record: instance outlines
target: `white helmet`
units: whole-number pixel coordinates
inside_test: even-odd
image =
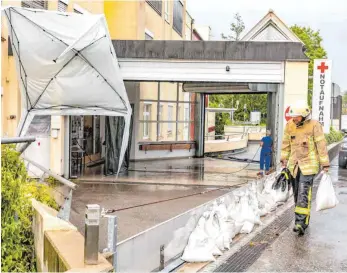
[[[307,101],[301,100],[294,105],[290,107],[289,116],[292,117],[297,117],[301,116],[305,118],[307,118],[311,113],[311,112],[306,102]]]

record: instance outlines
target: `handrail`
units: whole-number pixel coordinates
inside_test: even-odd
[[[32,143],[36,141],[36,138],[34,137],[12,137],[10,138],[1,138],[1,144],[15,144],[26,143],[23,145],[17,145],[17,149],[20,154],[22,154],[31,144]]]
[[[74,190],[76,189],[77,185],[74,183],[58,175],[47,169],[39,164],[24,156],[21,157],[24,159],[24,160],[38,168],[45,173],[46,173],[51,176],[57,180],[61,183]]]
[[[36,138],[34,137],[14,137],[8,138],[4,137],[6,138],[1,138],[1,144],[6,144],[23,143],[31,143],[36,141]]]

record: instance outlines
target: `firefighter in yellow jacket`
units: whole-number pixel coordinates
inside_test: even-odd
[[[281,156],[282,167],[288,167],[293,177],[292,181],[295,204],[295,226],[293,230],[301,236],[304,235],[305,231],[309,224],[311,204],[313,183],[315,176],[319,173],[321,168],[327,173],[329,170],[329,160],[325,137],[321,124],[317,121],[311,119],[311,113],[306,103],[298,102],[296,106],[292,106],[289,113],[292,118],[287,124],[285,129],[282,146]]]

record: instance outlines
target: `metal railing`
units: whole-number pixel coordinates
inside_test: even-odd
[[[11,138],[1,138],[1,144],[16,144],[25,143],[25,145],[19,146],[18,149],[20,153],[23,160],[27,163],[26,166],[28,172],[31,164],[32,165],[42,171],[42,174],[39,180],[40,183],[43,183],[45,176],[48,175],[53,178],[60,183],[68,187],[68,193],[64,194],[60,192],[64,197],[64,201],[58,213],[57,217],[66,221],[69,221],[70,213],[71,209],[72,195],[72,191],[76,189],[77,185],[69,180],[62,177],[47,169],[41,165],[28,158],[22,154],[30,144],[36,141],[36,137],[15,137]]]
[[[228,141],[231,139],[238,138],[239,136],[242,140],[243,139],[250,133],[257,133],[266,132],[266,128],[260,127],[262,126],[252,127],[248,127],[244,126],[243,128],[243,132],[227,133],[223,135],[205,135],[205,141],[210,140],[223,140],[223,139]]]

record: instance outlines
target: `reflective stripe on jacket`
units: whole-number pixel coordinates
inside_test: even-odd
[[[329,167],[329,157],[328,155],[326,141],[322,126],[318,121],[312,120],[307,121],[300,127],[296,127],[296,125],[291,119],[287,124],[285,129],[282,146],[281,155],[281,160],[288,160],[288,167],[293,176],[296,177],[297,171],[297,167],[299,167],[303,175],[311,175],[318,174],[320,167]]]

